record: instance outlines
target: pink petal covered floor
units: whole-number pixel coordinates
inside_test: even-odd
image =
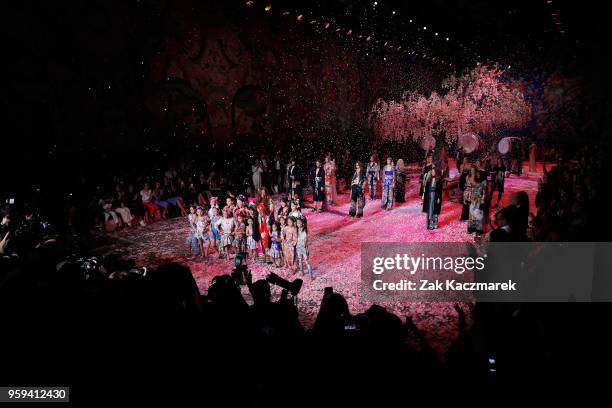
[[[314,280],[307,276],[293,276],[285,270],[270,265],[254,263],[249,264],[255,280],[264,278],[269,272],[274,272],[290,280],[299,277],[305,281],[299,296],[298,305],[302,322],[307,328],[314,322],[325,287],[332,286],[335,291],[344,295],[353,313],[364,312],[370,305],[360,303],[360,245],[362,241],[389,242],[464,242],[474,240],[473,236],[466,233],[466,224],[460,221],[461,205],[446,199],[439,218],[439,228],[435,230],[426,230],[426,215],[421,212],[421,201],[418,196],[418,180],[413,176],[407,187],[405,203],[398,204],[391,212],[380,209],[380,200],[367,201],[363,218],[355,220],[347,216],[349,203],[347,194],[340,194],[338,204],[329,211],[317,214],[305,208],[304,213],[308,220],[310,243],[310,258],[314,271]],[[115,233],[101,239],[97,252],[106,254],[115,253],[127,258],[134,258],[138,266],[154,266],[164,262],[175,261],[189,266],[202,293],[206,293],[211,280],[216,275],[229,273],[233,268],[233,261],[213,259],[209,261],[193,260],[186,243],[187,224],[185,219],[177,218]],[[407,303],[383,304],[401,317],[411,316],[418,327],[425,331],[432,346],[439,352],[443,352],[457,335],[457,315],[452,303]],[[512,176],[506,179],[506,190],[502,203],[506,206],[511,193],[522,190],[528,192],[532,206],[540,174],[526,174],[521,177]],[[250,300],[247,289],[242,287],[246,299]],[[274,294],[279,295],[279,290],[275,287]],[[467,311],[471,305],[462,305]]]

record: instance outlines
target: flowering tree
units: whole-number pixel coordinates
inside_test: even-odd
[[[454,142],[459,135],[470,132],[480,134],[487,134],[496,129],[521,128],[526,126],[531,116],[531,107],[526,101],[519,88],[503,81],[501,77],[504,72],[497,67],[479,66],[459,76],[454,75],[443,81],[442,87],[444,91],[442,95],[434,92],[428,97],[412,92],[405,93],[400,101],[386,101],[378,98],[370,110],[369,121],[373,130],[379,137],[397,139],[412,137],[415,141],[444,132],[447,142]]]

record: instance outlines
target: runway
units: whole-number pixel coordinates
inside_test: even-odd
[[[302,212],[308,219],[311,263],[314,269],[314,279],[302,275],[293,276],[283,269],[264,264],[249,264],[255,280],[264,278],[267,273],[274,272],[290,280],[299,277],[305,281],[298,299],[298,306],[302,323],[307,327],[311,326],[316,316],[325,287],[332,286],[335,291],[345,296],[352,313],[364,312],[370,305],[360,303],[360,242],[473,242],[474,236],[466,234],[466,223],[460,221],[461,205],[445,199],[439,219],[439,228],[435,230],[426,230],[426,215],[421,212],[422,205],[418,193],[418,179],[413,177],[406,186],[406,203],[397,203],[393,210],[385,211],[380,208],[380,200],[367,201],[362,220],[348,217],[349,198],[347,194],[339,195],[339,204],[329,211],[318,214],[306,209]],[[217,275],[229,273],[233,268],[233,261],[215,259],[210,261],[193,260],[186,243],[187,233],[187,221],[181,217],[142,227],[118,232],[102,238],[96,252],[103,254],[117,253],[122,257],[134,259],[138,266],[155,266],[165,262],[174,261],[188,265],[202,293],[206,293],[212,278]],[[410,314],[418,327],[425,331],[428,338],[436,350],[443,352],[457,335],[457,315],[452,303],[395,303],[382,305],[403,317]],[[501,203],[506,206],[511,193],[523,190],[528,193],[532,208],[540,174],[525,173],[520,177],[512,175],[506,179],[505,193]],[[242,288],[245,297],[250,300],[247,288]],[[281,291],[275,287],[274,292],[277,296]],[[462,305],[467,310],[471,305]]]

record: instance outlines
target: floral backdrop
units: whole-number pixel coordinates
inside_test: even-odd
[[[410,138],[417,141],[436,137],[443,134],[447,143],[452,144],[463,135],[473,134],[498,139],[506,135],[521,134],[540,141],[556,143],[561,138],[576,138],[580,130],[581,116],[584,112],[582,81],[555,71],[548,73],[513,75],[497,66],[478,65],[460,75],[452,75],[442,81],[441,91],[433,91],[427,96],[415,91],[404,92],[403,96],[396,100],[376,99],[369,112],[369,123],[374,133],[381,138],[399,140]]]
[[[426,137],[434,137],[443,132],[448,143],[455,142],[460,135],[468,133],[485,134],[501,129],[522,128],[528,124],[531,116],[531,108],[520,89],[502,79],[504,71],[496,67],[478,66],[458,76],[452,75],[442,82],[442,92],[432,92],[428,97],[416,92],[406,92],[399,101],[379,99],[374,103],[370,112],[369,120],[373,130],[380,137],[394,139],[404,139],[410,137],[414,140],[420,140]]]

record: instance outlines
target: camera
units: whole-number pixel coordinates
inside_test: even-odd
[[[56,271],[65,271],[76,274],[80,277],[80,279],[88,282],[104,278],[107,274],[106,267],[105,269],[100,258],[94,257],[86,257],[75,255],[74,254],[69,256],[64,260],[58,263],[56,266]]]
[[[128,273],[138,275],[146,278],[148,269],[146,267],[142,267],[140,268],[132,268],[128,270]]]
[[[270,273],[270,274],[266,276],[266,280],[271,284],[278,286],[285,290],[289,293],[294,297],[296,297],[300,291],[303,283],[303,279],[295,279],[292,283],[286,280],[274,273]]]
[[[246,260],[249,255],[245,252],[240,252],[236,254],[234,261],[234,269],[231,274],[232,277],[237,285],[246,285],[246,275],[248,271],[248,268],[246,264]]]

